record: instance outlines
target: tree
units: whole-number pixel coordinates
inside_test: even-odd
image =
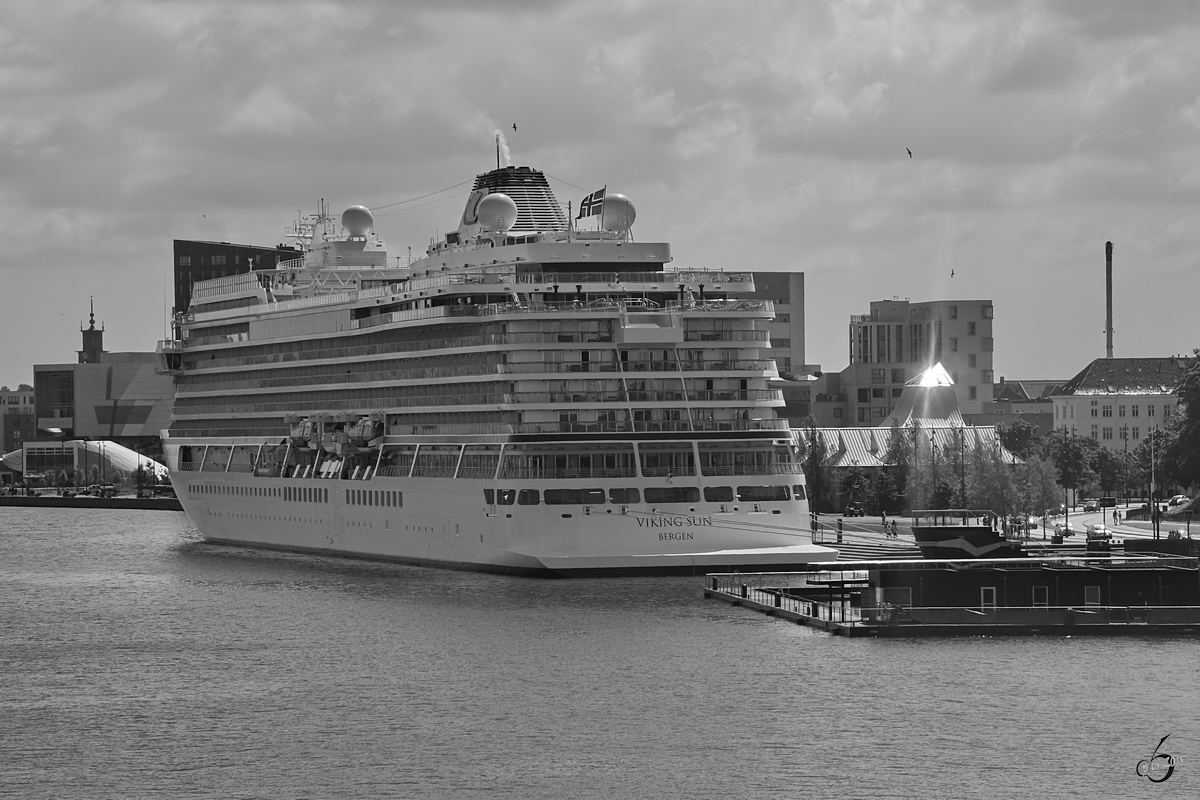
[[[1098,446],[1096,442],[1087,437],[1077,435],[1065,428],[1055,428],[1043,438],[1043,455],[1052,462],[1059,474],[1059,484],[1065,489],[1079,490],[1095,482],[1095,474],[1091,466],[1091,453]]]
[[[1170,436],[1163,453],[1163,464],[1173,480],[1184,487],[1200,484],[1200,360],[1196,360],[1189,366],[1181,383],[1176,389],[1179,405],[1178,412],[1171,420],[1168,427]],[[1200,357],[1200,349],[1193,352]]]
[[[828,449],[818,430],[815,419],[811,415],[805,419],[804,429],[805,435],[799,438],[798,456],[805,476],[811,511],[819,513],[823,506],[823,498],[831,485],[828,464]]]
[[[1023,461],[1028,459],[1039,447],[1039,438],[1036,426],[1019,418],[1010,423],[1001,423],[996,426],[996,431],[1002,445],[1010,452]]]
[[[1033,453],[1021,464],[1017,465],[1015,472],[1018,510],[1023,514],[1043,516],[1058,508],[1061,501],[1061,492],[1058,485],[1059,476],[1057,470],[1051,462]]]

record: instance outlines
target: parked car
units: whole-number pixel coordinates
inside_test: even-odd
[[[846,506],[843,512],[845,516],[865,516],[865,511],[861,505],[852,503]]]
[[[1107,526],[1100,524],[1088,526],[1087,531],[1087,539],[1089,542],[1096,541],[1109,541],[1112,537],[1111,531]]]
[[[1086,501],[1083,507],[1083,512],[1095,512],[1099,510],[1099,503],[1094,500]]]

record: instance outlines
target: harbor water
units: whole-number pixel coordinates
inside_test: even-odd
[[[840,638],[703,597],[701,577],[558,580],[507,577],[205,545],[180,512],[0,507],[0,796],[28,798],[625,798],[1192,797],[1200,793],[1200,643],[1195,639],[1057,637],[882,640]],[[1176,759],[1170,779],[1155,784],[1136,772],[1168,734],[1159,751]]]

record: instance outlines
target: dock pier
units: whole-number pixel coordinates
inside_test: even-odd
[[[705,579],[704,596],[844,636],[907,637],[997,635],[1194,635],[1200,631],[1200,559],[1164,556],[1088,555],[990,560],[899,560],[824,563],[799,572],[709,574]]]

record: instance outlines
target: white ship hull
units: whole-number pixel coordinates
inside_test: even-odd
[[[172,472],[172,480],[186,512],[206,542],[404,562],[451,568],[553,576],[699,574],[715,571],[789,569],[806,563],[837,560],[837,550],[810,544],[806,503],[791,501],[723,504],[703,503],[665,507],[596,505],[487,506],[483,489],[495,486],[495,481],[434,478],[377,478],[367,481],[262,478],[243,473]],[[347,503],[350,489],[372,502],[402,497],[403,507]],[[281,484],[286,484],[288,499],[279,496]]]

